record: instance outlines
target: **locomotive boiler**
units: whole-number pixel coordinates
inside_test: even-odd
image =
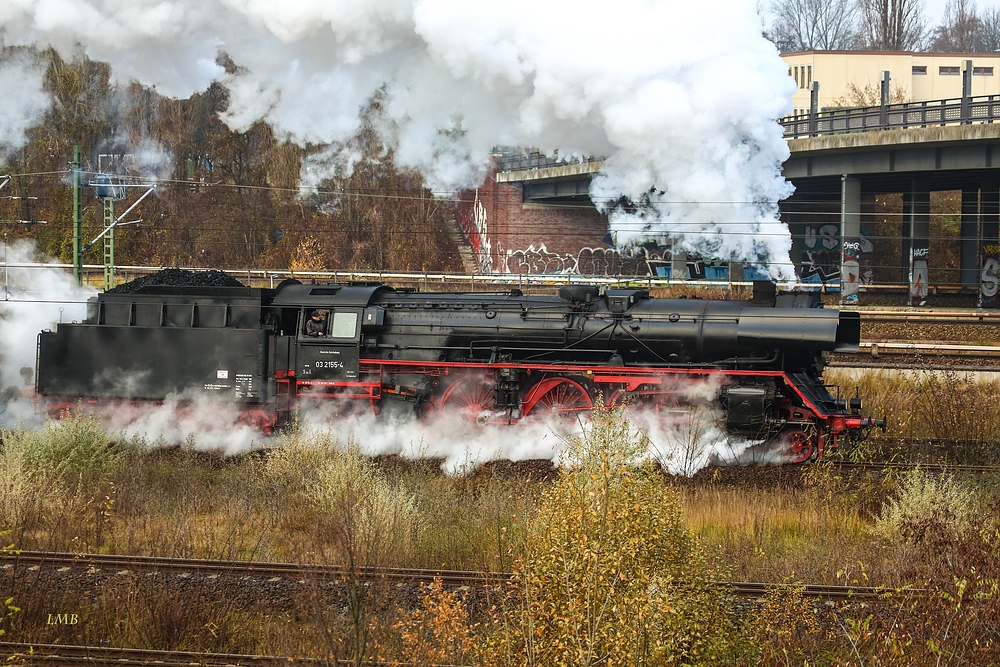
[[[542,416],[574,417],[601,405],[668,411],[682,410],[692,401],[688,387],[693,383],[711,387],[711,399],[729,435],[776,445],[790,462],[805,462],[881,423],[861,415],[861,399],[832,396],[821,377],[826,353],[857,351],[860,332],[859,313],[823,309],[810,294],[756,292],[752,301],[653,298],[644,289],[607,289],[578,285],[563,286],[555,295],[527,295],[516,289],[499,293],[424,293],[377,284],[307,284],[288,279],[275,288],[147,286],[127,294],[107,292],[90,301],[88,319],[39,333],[35,392],[53,416],[84,407],[125,402],[141,404],[206,395],[233,405],[247,422],[267,433],[292,421],[295,411],[321,400],[374,412],[403,410],[421,415],[452,409],[479,423],[513,423]]]

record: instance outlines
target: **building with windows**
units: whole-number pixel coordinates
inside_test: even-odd
[[[1000,95],[1000,53],[960,54],[857,51],[807,51],[781,54],[788,67],[788,74],[795,80],[797,88],[792,97],[794,115],[809,113],[811,83],[818,82],[818,110],[849,106],[878,105],[882,72],[889,71],[892,102],[916,102],[958,98],[962,96],[962,74],[968,63],[972,66],[972,96]]]

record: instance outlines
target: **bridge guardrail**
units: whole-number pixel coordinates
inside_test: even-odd
[[[783,118],[778,121],[784,128],[784,135],[786,139],[877,130],[985,123],[992,123],[1000,120],[1000,95],[974,97],[837,109],[813,113],[799,114]]]

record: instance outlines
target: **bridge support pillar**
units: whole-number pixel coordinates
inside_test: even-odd
[[[930,192],[928,185],[921,179],[912,179],[907,190],[903,192],[903,227],[902,234],[903,264],[908,267],[909,301],[910,306],[926,306],[929,289],[928,280]]]
[[[981,192],[980,215],[980,245],[981,253],[978,282],[979,286],[979,308],[1000,308],[1000,296],[998,296],[998,284],[1000,284],[1000,237],[1000,182],[990,181],[983,185]]]
[[[687,268],[688,254],[685,252],[677,252],[671,254],[671,280],[677,280],[682,281],[687,280]]]
[[[860,281],[861,221],[861,183],[858,177],[845,174],[842,178],[841,187],[840,235],[842,249],[840,279],[842,304],[857,304]]]
[[[980,205],[980,188],[967,187],[962,189],[961,200],[960,249],[960,283],[963,289],[979,288],[980,260],[981,251],[979,237]]]

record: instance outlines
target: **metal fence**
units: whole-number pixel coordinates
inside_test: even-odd
[[[931,101],[849,108],[794,115],[780,120],[786,138],[794,138],[900,128],[911,128],[995,122],[1000,119],[1000,95],[948,99]]]
[[[673,279],[652,275],[599,276],[580,274],[473,273],[459,274],[422,272],[356,271],[302,271],[259,269],[222,269],[224,273],[251,287],[276,287],[282,280],[293,278],[306,283],[384,282],[399,287],[411,287],[424,291],[505,291],[515,287],[525,291],[577,284],[596,285],[608,288],[662,288],[673,287],[717,289],[742,291],[753,287],[753,281],[709,279],[697,280]],[[4,294],[0,301],[18,300],[18,292],[37,281],[32,278],[34,271],[41,278],[43,272],[54,270],[65,274],[68,281],[72,277],[72,264],[28,263],[0,263],[0,278],[4,283]],[[156,273],[166,267],[120,266],[116,268],[116,285],[144,276]],[[95,289],[103,289],[104,274],[102,265],[85,265],[84,270],[84,284]],[[798,282],[796,290],[817,291],[823,293],[840,293],[839,280],[820,283]],[[908,284],[878,283],[862,285],[862,292],[908,292]],[[934,285],[933,294],[976,294],[979,288],[959,285]],[[207,271],[211,269],[196,267],[170,267],[193,271]]]
[[[812,112],[785,117],[777,121],[783,126],[785,138],[789,139],[815,136],[869,131],[997,122],[1000,118],[1000,95],[975,96],[928,101],[846,108]],[[535,150],[504,146],[494,148],[500,171],[517,171],[603,161],[601,156],[569,157],[550,156]]]
[[[499,171],[517,171],[562,166],[570,164],[580,164],[603,161],[603,157],[588,156],[584,157],[578,156],[565,157],[551,156],[532,149],[519,149],[511,147],[494,148],[494,155],[498,157]]]
[[[612,288],[625,287],[641,287],[652,288],[673,286],[706,287],[729,289],[752,287],[753,281],[690,280],[669,279],[652,275],[595,276],[578,274],[454,273],[367,271],[302,271],[259,269],[224,269],[220,271],[252,287],[276,287],[282,280],[293,278],[306,283],[313,281],[327,283],[362,282],[383,282],[399,286],[411,286],[427,291],[440,291],[444,289],[467,289],[471,291],[495,291],[499,289],[557,286],[576,284],[599,285]],[[10,283],[30,281],[30,271],[59,271],[72,275],[72,265],[51,263],[4,263],[0,260],[0,278],[6,283],[5,274],[19,272],[23,277]],[[116,270],[116,284],[125,283],[145,275],[154,274],[166,267],[118,266]],[[103,267],[99,265],[84,265],[84,284],[97,288],[103,288]],[[217,270],[197,267],[171,267],[195,272]]]

